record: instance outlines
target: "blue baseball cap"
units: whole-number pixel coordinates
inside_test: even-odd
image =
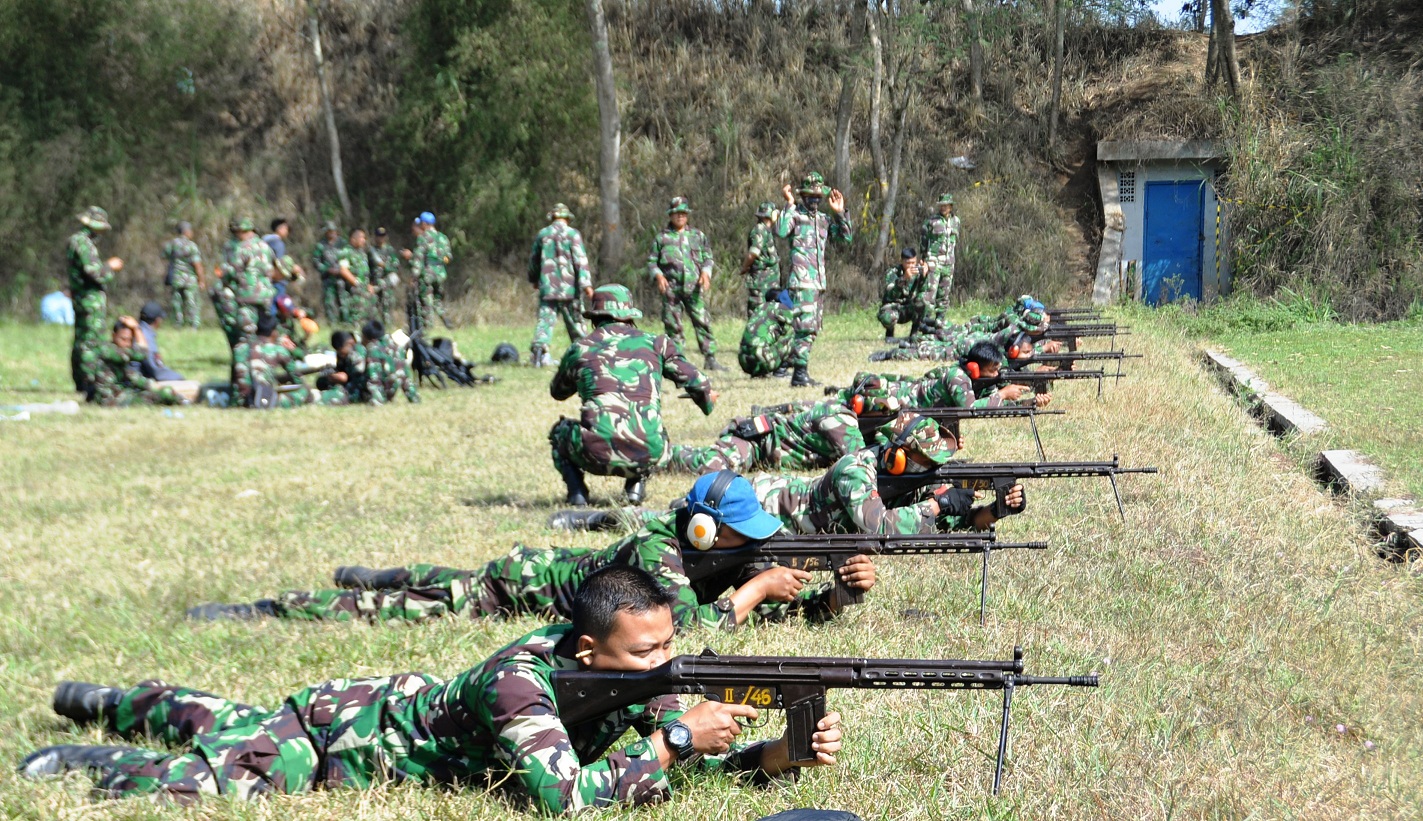
[[[696,481],[686,498],[687,509],[693,514],[706,513],[751,540],[764,540],[778,532],[782,526],[780,520],[763,510],[749,481],[737,474],[728,484],[723,480],[719,499],[712,498],[714,486],[726,471],[703,475]]]
[[[434,225],[436,221],[435,215],[431,212],[426,211],[420,214],[419,219],[422,223],[429,225]]]

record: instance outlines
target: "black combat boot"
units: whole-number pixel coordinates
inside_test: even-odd
[[[339,566],[333,574],[333,581],[337,587],[349,589],[382,590],[398,589],[405,586],[409,573],[403,568],[394,568],[375,570],[360,566]]]
[[[897,342],[897,340],[894,336],[894,332],[893,329],[886,329],[884,336],[884,342],[887,344],[892,344]]]
[[[78,681],[61,681],[55,691],[52,703],[55,713],[70,719],[81,725],[102,721],[106,713],[111,713],[117,706],[122,689]]]
[[[586,507],[588,503],[588,489],[584,480],[584,473],[573,466],[569,465],[561,467],[560,472],[567,489],[567,496],[566,503],[575,507]]]
[[[819,382],[810,378],[807,366],[796,366],[790,384],[791,387],[811,387],[820,386]]]
[[[276,616],[277,612],[273,600],[265,599],[249,604],[234,604],[208,603],[187,610],[186,615],[189,619],[214,621],[221,620],[253,620],[258,618]]]
[[[531,358],[530,362],[531,366],[538,368],[544,367],[548,364],[546,348],[540,345],[531,347]]]
[[[555,530],[566,531],[587,531],[591,532],[611,529],[615,524],[615,516],[607,511],[596,509],[584,510],[563,510],[555,512],[548,521],[548,527]]]
[[[641,476],[628,478],[625,483],[624,494],[626,499],[629,504],[636,505],[642,501],[645,496],[645,479]]]
[[[727,368],[719,363],[714,356],[710,354],[705,357],[705,366],[707,371],[722,372],[727,371]]]
[[[783,366],[776,369],[771,375],[775,378],[785,378],[791,374],[790,368]]]
[[[130,746],[104,745],[60,745],[43,748],[23,758],[17,771],[26,778],[37,779],[60,775],[69,771],[84,769],[102,769],[108,764],[122,755],[138,749]]]

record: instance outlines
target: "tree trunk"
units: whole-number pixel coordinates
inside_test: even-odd
[[[611,277],[619,271],[623,262],[624,242],[620,214],[620,121],[607,26],[602,0],[585,0],[593,46],[595,88],[599,110],[600,140],[600,192],[603,218],[600,263],[604,277]]]
[[[1229,0],[1212,0],[1217,32],[1217,44],[1221,74],[1225,79],[1232,98],[1238,100],[1240,95],[1240,70],[1235,47],[1234,20],[1229,5]]]
[[[1208,47],[1204,75],[1204,84],[1207,89],[1213,88],[1218,78],[1218,40],[1217,31],[1213,20],[1209,27]],[[1204,4],[1211,0],[1200,0]]]
[[[1064,37],[1066,10],[1066,0],[1057,0],[1054,28],[1054,46],[1052,70],[1052,88],[1050,109],[1049,148],[1052,149],[1056,147],[1058,137],[1064,64]]]
[[[981,22],[974,4],[974,0],[963,0],[964,13],[968,20],[970,74],[971,94],[975,100],[983,100],[983,90],[984,59]]]
[[[870,149],[875,171],[878,194],[881,198],[885,195],[888,184],[883,150],[881,129],[882,97],[884,82],[884,47],[878,24],[878,0],[872,0],[871,5],[867,12],[867,29],[873,56],[873,73],[870,94]]]
[[[834,186],[849,196],[851,180],[851,131],[855,86],[853,69],[848,62],[842,66],[841,87],[837,109],[836,124],[834,178]]]
[[[321,44],[318,14],[316,3],[308,7],[310,12],[309,23],[310,35],[313,45],[319,90],[323,110],[329,137],[332,172],[337,193],[343,213],[349,217],[354,214],[345,183],[341,157],[340,143],[327,81]]]
[[[910,103],[909,84],[907,76],[904,81],[897,113],[897,126],[893,142],[890,180],[881,215],[880,230],[875,253],[873,271],[878,272],[882,270],[885,264],[885,254],[890,238],[890,233],[895,212],[902,164],[903,151],[907,132],[907,117]]]
[[[1204,33],[1206,30],[1208,15],[1207,14],[1207,5],[1210,0],[1195,0],[1193,10],[1193,18],[1194,30],[1199,33]]]

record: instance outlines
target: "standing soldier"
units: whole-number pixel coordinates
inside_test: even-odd
[[[248,333],[255,328],[262,317],[274,315],[273,301],[277,294],[273,279],[276,260],[270,247],[255,234],[255,222],[249,217],[244,217],[237,222],[237,238],[239,243],[235,251],[228,284],[237,305],[235,328],[238,334]]]
[[[71,367],[76,391],[89,395],[97,362],[92,356],[87,361],[83,355],[86,350],[104,341],[108,334],[106,287],[123,267],[123,261],[116,256],[102,261],[95,241],[96,236],[111,229],[106,211],[96,206],[91,206],[77,217],[83,227],[68,239],[66,247],[67,272],[75,316],[75,335],[71,355]]]
[[[557,203],[547,216],[553,221],[538,233],[534,241],[528,267],[529,282],[538,288],[539,298],[536,326],[531,349],[532,364],[538,368],[552,363],[548,350],[556,317],[562,319],[571,343],[577,341],[587,332],[580,315],[584,296],[591,299],[593,292],[591,271],[581,233],[568,224],[574,216],[565,204]]]
[[[409,264],[409,278],[407,282],[407,317],[411,333],[427,328],[430,318],[425,297],[426,290],[425,277],[420,259],[410,247],[399,250],[399,256]],[[411,240],[413,248],[420,249],[425,226],[417,215],[410,225]]]
[[[446,328],[453,327],[445,315],[443,301],[448,266],[452,258],[450,239],[435,227],[436,219],[433,212],[421,212],[419,219],[422,224],[421,235],[414,252],[420,260],[420,267],[423,275],[424,289],[421,296],[426,303],[425,311],[427,316],[432,313],[439,316]]]
[[[550,432],[554,463],[567,485],[569,505],[582,506],[588,504],[584,472],[625,477],[625,496],[635,505],[643,498],[645,476],[668,460],[667,437],[661,425],[661,378],[672,379],[707,414],[711,413],[717,397],[709,379],[684,358],[679,347],[664,335],[649,334],[636,328],[633,322],[643,314],[631,305],[631,295],[624,285],[606,285],[596,289],[584,316],[594,321],[595,329],[568,348],[549,387],[554,400],[562,401],[578,393],[584,404],[577,419],[561,418]]]
[[[339,276],[343,281],[343,289],[341,297],[342,324],[354,327],[365,321],[374,307],[376,289],[372,281],[372,273],[364,229],[356,228],[351,231],[348,242],[339,252]]]
[[[231,286],[234,280],[234,273],[237,257],[237,250],[240,246],[238,225],[240,221],[235,218],[229,221],[229,237],[223,244],[219,258],[215,265],[214,272],[208,294],[213,304],[218,322],[227,340],[229,348],[236,347],[242,334],[241,328],[237,324],[238,309]]]
[[[888,269],[884,275],[880,307],[877,317],[885,331],[885,341],[893,341],[895,334],[896,324],[910,322],[912,334],[921,331],[925,320],[932,314],[933,283],[915,249],[905,247],[901,252],[901,263]]]
[[[399,258],[394,247],[389,244],[387,228],[380,226],[375,231],[374,240],[368,251],[368,257],[372,283],[376,288],[376,299],[373,307],[374,317],[383,324],[387,323],[394,308],[396,293],[399,281],[398,272]]]
[[[203,265],[200,250],[192,238],[193,228],[189,222],[183,221],[176,225],[176,236],[166,243],[162,250],[162,256],[166,263],[165,283],[171,290],[174,320],[177,327],[186,324],[195,329],[200,328],[200,313],[198,299],[199,290],[204,287]]]
[[[851,223],[845,214],[843,193],[828,187],[819,173],[811,172],[803,180],[797,193],[801,196],[801,204],[797,206],[790,185],[784,186],[783,193],[787,204],[776,222],[776,236],[790,239],[790,271],[787,284],[795,304],[796,335],[791,360],[794,371],[791,385],[797,387],[818,385],[808,374],[809,356],[822,321],[822,295],[826,285],[826,252],[829,241],[848,245],[853,239]],[[820,209],[822,201],[827,195],[831,216],[826,216]]]
[[[947,312],[955,272],[956,249],[959,238],[961,222],[959,217],[954,214],[954,199],[951,193],[943,193],[938,200],[938,215],[929,217],[921,228],[920,248],[931,267],[930,290],[932,315],[925,318],[941,324]]]
[[[312,256],[313,267],[320,278],[323,296],[323,312],[327,321],[333,325],[343,320],[342,306],[343,278],[339,275],[342,245],[339,235],[339,230],[335,222],[329,220],[323,227],[324,236],[313,249]]]
[[[748,234],[747,251],[741,270],[748,290],[747,315],[749,321],[757,307],[767,300],[767,292],[781,288],[781,275],[775,237],[774,225],[777,215],[774,204],[769,202],[763,202],[758,207],[756,214],[757,221]]]
[[[683,307],[688,311],[707,369],[713,371],[726,370],[715,359],[715,344],[705,297],[709,295],[713,258],[709,243],[703,231],[687,226],[690,205],[685,197],[677,197],[672,200],[667,212],[670,223],[654,239],[647,261],[647,269],[663,298],[662,318],[665,332],[680,347],[684,346],[682,319]]]

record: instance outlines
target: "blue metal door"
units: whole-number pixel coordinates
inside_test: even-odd
[[[1202,269],[1204,181],[1199,180],[1148,182],[1146,188],[1142,283],[1144,303],[1156,305],[1186,297],[1200,300],[1202,296]]]

